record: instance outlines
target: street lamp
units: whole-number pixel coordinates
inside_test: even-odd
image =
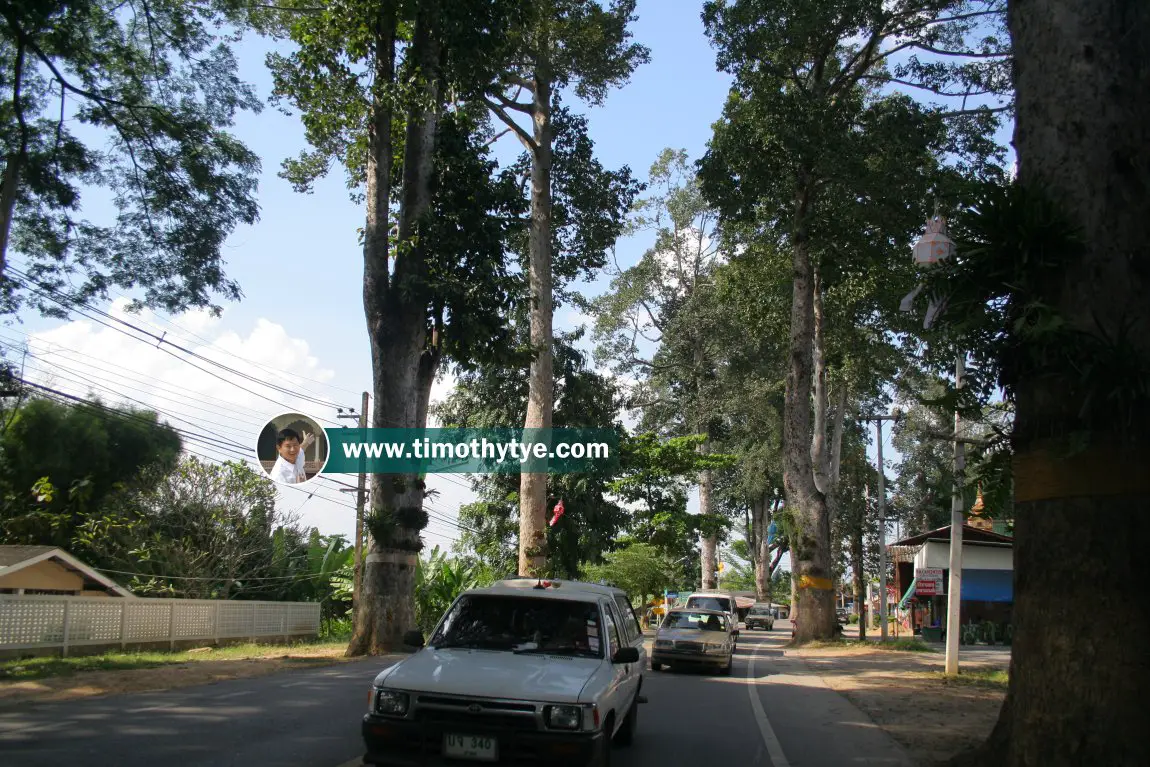
[[[957,675],[961,617],[962,547],[964,512],[962,477],[965,466],[965,446],[961,436],[961,416],[956,406],[954,421],[952,513],[949,558],[949,572],[946,641],[945,674],[949,676]],[[958,252],[955,244],[946,234],[946,219],[939,215],[936,201],[934,216],[927,222],[926,233],[912,246],[916,266],[929,267],[953,257]],[[965,372],[965,353],[958,353],[955,365],[955,390],[961,389]],[[936,298],[932,298],[923,327],[929,328],[943,308],[943,303]],[[922,289],[922,284],[904,299],[900,307],[902,311],[910,311],[915,298]]]

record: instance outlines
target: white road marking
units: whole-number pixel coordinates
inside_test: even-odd
[[[759,644],[749,657],[747,676],[747,686],[753,712],[766,748],[771,760],[773,767],[790,767],[789,763],[785,756],[780,743],[763,709],[757,688],[759,683],[755,675],[755,658],[765,644]]]
[[[248,689],[243,691],[239,691],[223,694],[216,697],[219,699],[228,699],[241,696],[254,694],[256,692]]]
[[[361,757],[357,757],[342,764],[336,767],[360,767],[363,765],[362,756]]]
[[[297,681],[295,682],[286,683],[279,685],[284,688],[304,685],[312,683],[308,681]]]

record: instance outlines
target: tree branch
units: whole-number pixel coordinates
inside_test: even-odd
[[[517,136],[527,149],[533,153],[538,150],[538,146],[533,137],[514,121],[500,105],[495,103],[485,95],[481,97],[484,102]]]
[[[982,53],[970,51],[954,51],[935,48],[932,46],[916,41],[911,46],[911,47],[938,55],[971,58],[1007,58],[1011,56],[1012,52]]]
[[[970,109],[965,109],[941,113],[941,117],[944,119],[961,116],[981,114],[991,114],[1009,111],[1014,107],[1011,105],[999,107],[981,107]]]
[[[529,115],[533,115],[535,110],[532,104],[524,104],[508,98],[502,94],[494,91],[491,95],[499,101],[504,107]]]
[[[988,16],[1001,15],[1005,13],[1005,6],[991,10],[974,12],[927,20],[891,31],[893,35],[902,35],[914,30],[920,30],[928,26],[966,20]]]
[[[919,89],[930,92],[943,97],[967,97],[985,95],[991,94],[996,92],[990,90],[978,91],[960,92],[956,93],[943,91],[925,84],[913,82],[886,75],[863,75],[860,79],[867,80],[871,80],[882,83],[891,83]]]
[[[512,131],[512,128],[506,128],[495,135],[483,144],[486,147],[488,147],[495,143],[498,139]]]

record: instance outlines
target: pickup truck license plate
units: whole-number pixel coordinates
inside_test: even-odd
[[[493,737],[489,737],[454,734],[445,734],[443,750],[445,756],[453,758],[495,762],[498,758],[497,739]]]

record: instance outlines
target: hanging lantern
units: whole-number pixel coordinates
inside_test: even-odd
[[[927,221],[926,233],[913,245],[913,253],[915,264],[919,266],[931,266],[954,255],[956,251],[955,243],[946,235],[946,218],[937,215]]]

